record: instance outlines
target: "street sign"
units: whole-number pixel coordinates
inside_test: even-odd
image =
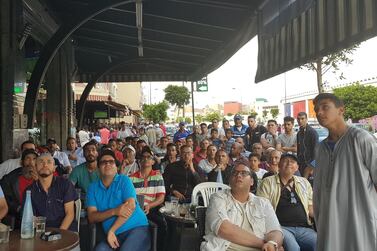
[[[208,84],[207,77],[203,78],[203,79],[196,82],[196,91],[199,92],[208,92]]]

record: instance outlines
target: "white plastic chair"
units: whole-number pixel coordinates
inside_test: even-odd
[[[78,226],[77,224],[77,232],[79,232],[80,222],[81,209],[82,207],[81,201],[82,200],[78,199],[74,202],[75,206],[75,218],[77,222]]]
[[[206,182],[198,184],[194,188],[192,194],[191,204],[197,206],[198,204],[198,200],[199,194],[201,195],[203,199],[204,207],[208,207],[210,196],[220,190],[225,189],[231,189],[228,185],[216,182]]]

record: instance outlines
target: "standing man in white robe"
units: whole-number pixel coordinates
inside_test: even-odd
[[[317,250],[326,251],[355,250],[377,250],[377,194],[376,190],[377,182],[377,140],[365,130],[346,125],[343,117],[345,109],[342,101],[332,93],[320,93],[313,101],[317,118],[320,124],[329,130],[329,137],[321,142],[317,149],[315,161],[313,198],[314,212],[318,235],[317,242]]]

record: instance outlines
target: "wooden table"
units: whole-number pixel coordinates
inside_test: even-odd
[[[46,231],[57,231],[61,233],[62,237],[60,240],[52,241],[45,241],[36,236],[32,239],[21,239],[20,230],[15,230],[10,232],[9,242],[0,244],[0,250],[3,251],[48,251],[66,251],[71,250],[79,245],[79,237],[77,233],[71,231],[58,229],[54,228],[47,228]]]

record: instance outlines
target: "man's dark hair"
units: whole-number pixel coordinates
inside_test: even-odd
[[[260,154],[254,153],[250,153],[248,157],[249,161],[252,157],[256,157],[260,162],[261,157]]]
[[[146,143],[146,141],[142,139],[139,139],[137,142],[137,144],[142,143]]]
[[[269,121],[268,119],[267,124],[271,123],[275,123],[277,126],[277,121],[272,119],[270,120]]]
[[[290,116],[286,116],[285,118],[284,116],[284,120],[283,118],[284,122],[292,122],[293,125],[294,123],[294,118]]]
[[[192,148],[188,145],[182,145],[180,149],[180,153],[181,151],[182,153],[183,149],[188,148],[186,149],[191,149],[192,151]]]
[[[212,128],[211,130],[211,134],[213,132],[217,132],[218,134],[218,129],[214,128]]]
[[[86,148],[91,145],[95,146],[98,152],[97,145],[97,141],[95,140],[91,140],[85,144],[83,148],[84,152]]]
[[[229,128],[227,128],[226,130],[225,128],[225,133],[229,132],[230,131],[233,135],[233,131]]]
[[[112,138],[113,139],[109,139],[108,144],[109,145],[113,142],[117,143],[116,142],[116,140]]]
[[[249,120],[251,118],[255,120],[256,118],[256,116],[254,115],[249,115],[248,118]]]
[[[35,147],[35,145],[34,141],[30,140],[28,140],[24,141],[21,145],[21,152],[23,149],[25,144],[33,144]]]
[[[201,123],[200,126],[201,128],[203,125],[207,127],[207,124],[205,123]]]
[[[321,100],[327,99],[334,103],[335,107],[339,108],[344,106],[344,101],[335,95],[331,93],[320,93],[313,99],[313,103],[315,107]]]
[[[150,147],[149,146],[145,146],[142,148],[141,155],[145,154],[143,153],[148,153],[152,156],[154,156],[154,154]]]
[[[70,136],[70,137],[67,138],[66,143],[67,143],[71,140],[75,140],[76,142],[76,138]]]
[[[305,112],[300,112],[297,114],[297,118],[298,117],[306,116],[304,117],[307,118],[307,113]]]
[[[134,137],[130,136],[129,136],[125,138],[126,143],[127,142],[131,142],[132,141]]]
[[[121,138],[117,138],[116,140],[117,144],[119,142],[123,142],[123,140]]]

